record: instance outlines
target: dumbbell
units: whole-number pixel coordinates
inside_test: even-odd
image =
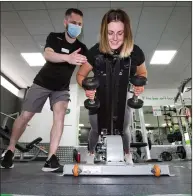
[[[137,109],[141,108],[143,105],[143,101],[140,99],[137,98],[139,97],[134,94],[132,98],[128,99],[127,104],[128,106],[132,108]],[[134,85],[135,86],[142,86],[146,85],[147,82],[147,78],[143,76],[133,76],[130,81],[130,83]]]
[[[85,78],[82,82],[82,87],[87,90],[96,90],[99,86],[99,80],[97,78],[93,77],[89,77]],[[100,107],[100,103],[98,99],[95,98],[94,100],[88,99],[84,101],[84,105],[86,109],[90,110],[94,110],[99,108]]]

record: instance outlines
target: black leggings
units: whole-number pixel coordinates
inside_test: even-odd
[[[123,142],[123,148],[125,152],[129,152],[130,148],[131,138],[131,126],[130,128],[131,122],[131,115],[132,109],[127,106],[127,104],[126,103],[125,110],[124,122],[123,129],[123,138],[122,136]],[[91,126],[91,130],[90,130],[88,142],[89,142],[89,150],[90,152],[94,152],[96,146],[98,141],[99,136],[98,131],[98,127],[97,114],[93,114],[95,115],[89,115],[89,119]]]

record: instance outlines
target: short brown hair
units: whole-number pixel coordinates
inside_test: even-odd
[[[83,16],[83,15],[82,11],[76,8],[70,8],[66,10],[65,15],[66,17],[71,15],[73,13],[80,15],[82,18]]]
[[[130,21],[129,17],[123,10],[119,9],[111,9],[111,10],[107,12],[104,16],[102,20],[100,32],[99,50],[104,53],[112,53],[111,49],[109,45],[108,38],[108,24],[111,22],[115,21],[119,21],[123,23],[124,25],[124,40],[122,48],[120,53],[120,57],[124,58],[129,56],[133,49],[133,44],[134,44]]]

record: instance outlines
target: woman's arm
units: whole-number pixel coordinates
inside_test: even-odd
[[[147,70],[145,64],[145,62],[140,65],[138,66],[137,67],[136,75],[139,76],[143,76],[147,78]],[[144,88],[144,86],[134,86],[134,92],[136,96],[139,96],[142,92],[143,94]]]
[[[136,75],[141,76],[143,76],[147,78],[147,68],[146,70],[145,62],[140,65],[138,66],[137,67]]]
[[[86,63],[82,65],[79,69],[76,76],[77,81],[80,86],[82,86],[82,82],[88,75],[92,70],[94,68],[88,63]]]

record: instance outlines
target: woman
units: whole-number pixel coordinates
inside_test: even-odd
[[[143,51],[136,45],[134,43],[131,28],[130,20],[128,16],[124,11],[119,9],[115,10],[112,9],[105,14],[102,20],[100,32],[100,41],[89,50],[88,59],[88,63],[82,65],[79,70],[77,74],[77,81],[80,86],[82,86],[82,81],[88,76],[89,72],[93,71],[95,75],[96,71],[95,62],[97,55],[102,54],[112,55],[116,52],[123,61],[130,56],[131,62],[130,76],[138,75],[147,77],[147,71],[145,65],[145,59]],[[127,164],[133,165],[132,156],[130,152],[130,143],[131,139],[130,126],[131,109],[125,106],[125,112],[123,130],[124,134],[123,139],[123,145],[125,156],[125,160]],[[88,163],[94,163],[94,150],[98,141],[98,133],[97,114],[90,113],[89,116],[91,127],[89,138],[89,150]],[[85,90],[86,96],[90,99],[94,99],[95,94],[96,90],[93,91]],[[138,96],[144,91],[144,87],[143,86],[139,87],[134,87],[134,93]],[[98,66],[97,70],[101,68]],[[100,97],[97,97],[99,100],[100,102]]]

